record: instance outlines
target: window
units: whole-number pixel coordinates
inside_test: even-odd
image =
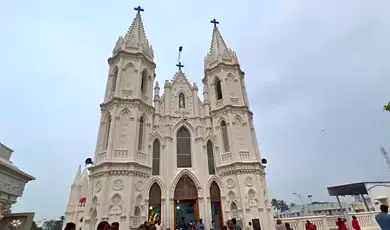
[[[178,131],[176,140],[177,142],[177,167],[179,168],[183,168],[192,167],[191,160],[191,139],[190,135],[188,131],[185,127],[183,127]]]
[[[144,127],[144,119],[142,115],[139,122],[139,131],[138,135],[139,133],[138,140],[138,151],[142,151],[143,149],[143,143]]]
[[[111,92],[115,92],[116,88],[116,84],[118,75],[118,69],[116,66],[114,72],[113,76],[111,88]]]
[[[223,120],[222,119],[221,126],[222,136],[223,142],[224,152],[230,152],[229,143],[228,134],[227,125],[225,121]]]
[[[181,92],[179,95],[179,108],[185,108],[185,97],[183,93]]]
[[[159,175],[160,163],[160,142],[157,138],[154,142],[153,146],[153,150],[152,167],[152,175]]]
[[[218,100],[222,99],[222,92],[221,83],[218,77],[216,77],[214,81],[215,89],[216,96],[216,100]]]
[[[109,137],[111,124],[111,116],[109,115],[106,121],[105,128],[104,132],[105,132],[104,136],[103,145],[103,149],[102,149],[103,151],[107,150],[109,141]]]
[[[207,147],[207,151],[208,163],[208,167],[209,175],[214,175],[215,173],[215,168],[213,152],[213,147],[211,142],[209,141],[208,140]]]
[[[142,93],[146,93],[147,91],[147,72],[145,69],[142,73],[141,84],[141,91]]]

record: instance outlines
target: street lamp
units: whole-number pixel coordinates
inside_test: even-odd
[[[303,215],[305,215],[306,211],[304,203],[302,198],[301,195],[298,194],[294,192],[293,195],[294,195],[298,196],[301,202],[302,207],[303,211]]]
[[[312,195],[310,194],[309,193],[308,197],[310,204],[310,211],[313,216],[313,212],[312,199]]]

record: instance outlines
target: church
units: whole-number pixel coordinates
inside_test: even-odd
[[[204,60],[203,100],[198,97],[198,85],[190,83],[179,62],[179,69],[170,80],[166,80],[163,85],[156,81],[154,51],[146,36],[141,14],[142,8],[136,7],[137,13],[127,33],[119,37],[108,61],[108,74],[105,95],[101,106],[101,117],[97,138],[96,151],[90,165],[83,171],[79,168],[72,184],[68,204],[66,208],[64,225],[69,222],[74,222],[79,230],[94,230],[100,221],[118,222],[121,230],[135,229],[146,221],[150,223],[161,222],[163,229],[184,229],[190,221],[198,223],[201,218],[208,230],[213,219],[216,230],[222,230],[228,219],[236,218],[239,225],[245,227],[251,221],[255,229],[275,229],[265,176],[265,167],[261,160],[253,122],[253,114],[250,109],[244,78],[236,53],[227,46],[218,28],[218,23],[214,18],[210,50]]]

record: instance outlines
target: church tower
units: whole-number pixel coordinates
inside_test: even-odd
[[[227,46],[219,30],[218,26],[219,22],[214,19],[210,22],[214,24],[210,50],[205,58],[204,67],[204,100],[206,115],[211,117],[211,121],[207,123],[213,131],[219,144],[220,164],[216,166],[219,176],[223,177],[227,187],[227,202],[225,207],[227,218],[235,218],[241,221],[244,227],[249,221],[254,224],[259,223],[263,229],[273,229],[274,225],[270,202],[268,196],[268,190],[266,186],[264,166],[260,162],[260,155],[253,123],[253,114],[250,110],[244,79],[245,74],[241,69],[236,53]]]
[[[90,187],[85,212],[85,229],[96,229],[97,221],[119,222],[124,226],[135,226],[140,224],[141,218],[146,219],[146,210],[139,208],[134,211],[134,205],[140,206],[145,200],[141,197],[136,197],[136,181],[142,180],[151,174],[151,164],[148,160],[147,153],[148,149],[147,140],[147,134],[151,132],[151,126],[154,112],[153,101],[153,84],[155,77],[154,51],[146,36],[141,16],[142,8],[136,7],[137,13],[130,27],[125,35],[119,37],[113,50],[112,56],[108,60],[109,70],[105,96],[101,108],[101,119],[93,165],[89,167],[90,173]]]

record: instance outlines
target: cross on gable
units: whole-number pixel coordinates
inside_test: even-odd
[[[215,19],[211,20],[210,22],[214,24],[214,27],[218,26],[216,25],[220,23]]]
[[[138,12],[136,13],[139,14],[141,13],[139,12],[144,12],[144,9],[143,9],[139,6],[133,9]]]

